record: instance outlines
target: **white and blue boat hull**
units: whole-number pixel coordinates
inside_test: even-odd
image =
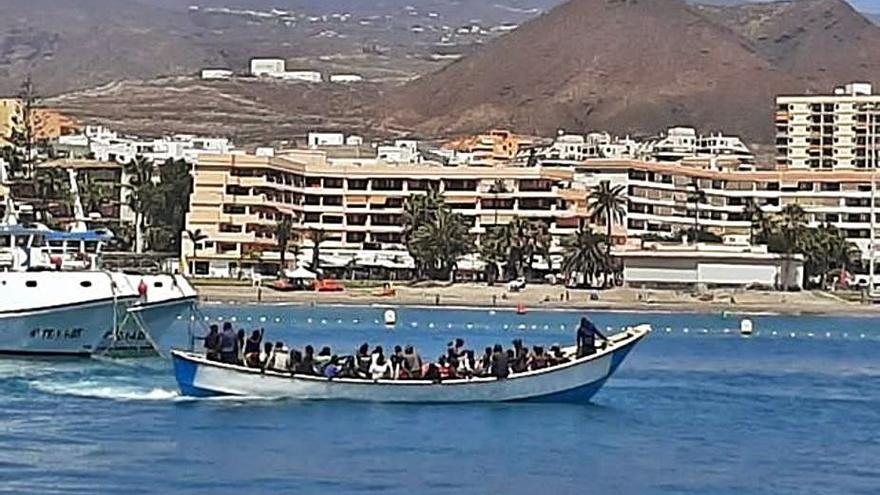
[[[651,331],[649,326],[641,325],[611,337],[610,345],[592,355],[550,368],[518,374],[502,380],[491,378],[475,378],[467,380],[448,380],[438,383],[420,380],[385,380],[329,379],[250,369],[209,361],[200,355],[179,351],[172,351],[175,374],[180,390],[184,395],[200,397],[219,396],[236,396],[314,400],[338,400],[380,402],[427,403],[505,402],[514,401],[581,402],[589,401],[615,372],[635,345]]]
[[[124,315],[126,304],[132,299],[107,299],[32,310],[0,313],[0,355],[58,356],[89,356],[96,350],[106,334],[115,328],[114,315]]]

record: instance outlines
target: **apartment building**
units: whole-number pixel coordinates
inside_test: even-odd
[[[294,220],[295,243],[310,250],[309,228],[321,229],[326,239],[321,245],[321,253],[343,256],[369,251],[405,253],[402,236],[404,204],[408,197],[433,189],[440,192],[448,206],[464,216],[476,236],[485,233],[488,226],[508,223],[518,217],[544,222],[557,239],[575,232],[585,213],[586,190],[572,188],[573,170],[514,167],[443,167],[438,164],[390,165],[374,158],[334,160],[318,149],[278,152],[274,157],[237,154],[201,155],[195,165],[194,187],[185,229],[192,231],[199,229],[208,237],[196,246],[184,235],[182,253],[189,258],[195,252],[193,267],[198,275],[227,276],[260,266],[277,269],[279,257],[275,232],[276,224],[287,215]],[[502,193],[493,185],[500,180],[506,185]]]
[[[492,166],[508,165],[517,159],[522,151],[533,145],[532,140],[526,137],[516,135],[506,130],[493,130],[488,133],[470,136],[446,143],[434,152],[447,160],[450,165]]]
[[[835,89],[832,95],[789,95],[777,97],[775,118],[777,166],[792,169],[834,170],[841,169],[863,169],[876,168],[878,117],[880,106],[880,95],[874,94],[869,83],[852,83]]]
[[[745,205],[753,201],[768,214],[778,213],[788,204],[800,205],[807,213],[810,225],[814,227],[827,223],[837,227],[869,257],[872,171],[858,169],[823,172],[809,170],[747,171],[705,163],[701,166],[678,163],[661,163],[630,160],[589,160],[576,166],[576,180],[588,188],[604,180],[626,186],[628,198],[626,224],[628,237],[639,237],[649,233],[664,235],[692,227],[695,222],[695,205],[687,199],[695,184],[706,193],[706,202],[699,205],[699,222],[702,227],[719,235],[747,239],[752,221],[745,212]],[[875,220],[880,228],[880,212]]]
[[[76,120],[52,109],[42,108],[34,108],[31,114],[31,121],[34,140],[40,141],[52,139],[78,132],[81,126]],[[0,145],[6,144],[15,132],[24,133],[25,129],[24,122],[24,105],[21,99],[15,98],[2,98],[0,102]]]
[[[679,162],[684,160],[718,158],[733,159],[737,161],[736,166],[753,166],[756,158],[746,145],[737,137],[714,133],[707,135],[699,135],[695,129],[687,127],[672,127],[663,135],[654,138],[638,141],[627,136],[622,138],[603,132],[595,132],[585,135],[567,134],[563,133],[557,136],[553,143],[539,152],[540,159],[547,160],[580,161],[591,159],[632,159],[663,162]]]

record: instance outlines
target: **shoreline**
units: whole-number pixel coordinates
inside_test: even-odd
[[[851,302],[829,293],[806,292],[786,293],[736,290],[714,290],[696,296],[683,291],[626,289],[622,288],[601,291],[561,288],[557,286],[532,285],[521,292],[509,293],[502,287],[477,284],[462,284],[428,287],[397,286],[394,296],[383,296],[376,293],[376,289],[354,288],[335,293],[299,292],[278,292],[271,288],[234,285],[199,284],[194,280],[201,304],[210,305],[260,304],[270,306],[317,306],[440,309],[450,309],[512,312],[521,306],[527,311],[581,312],[586,311],[617,312],[644,312],[678,314],[725,314],[731,316],[844,316],[863,317],[880,316],[880,306]]]

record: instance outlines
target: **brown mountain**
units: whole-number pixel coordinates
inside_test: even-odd
[[[880,74],[880,28],[854,10],[852,6],[842,0],[800,0],[759,4],[749,4],[736,7],[698,7],[699,11],[719,24],[734,30],[767,60],[812,86],[827,90],[831,86],[844,82],[840,78],[872,80]]]
[[[774,94],[796,91],[829,89],[831,84],[852,79],[873,79],[879,57],[872,55],[880,46],[875,40],[878,30],[841,0],[805,0],[783,5],[716,8],[697,8],[678,0],[571,0],[510,34],[487,44],[484,49],[439,71],[413,81],[383,102],[387,125],[413,128],[425,132],[469,132],[494,126],[510,127],[519,131],[549,133],[560,127],[570,130],[607,129],[620,133],[653,133],[673,124],[693,125],[705,130],[720,129],[763,142],[771,140],[771,114]],[[764,34],[755,34],[755,22],[741,20],[748,12],[765,12]],[[842,50],[860,42],[870,45],[851,53]],[[854,41],[845,39],[853,30],[858,38]]]

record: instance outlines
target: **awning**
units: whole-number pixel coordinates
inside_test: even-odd
[[[317,275],[303,267],[299,267],[293,270],[286,270],[284,273],[287,278],[297,280],[313,280],[317,278]]]

